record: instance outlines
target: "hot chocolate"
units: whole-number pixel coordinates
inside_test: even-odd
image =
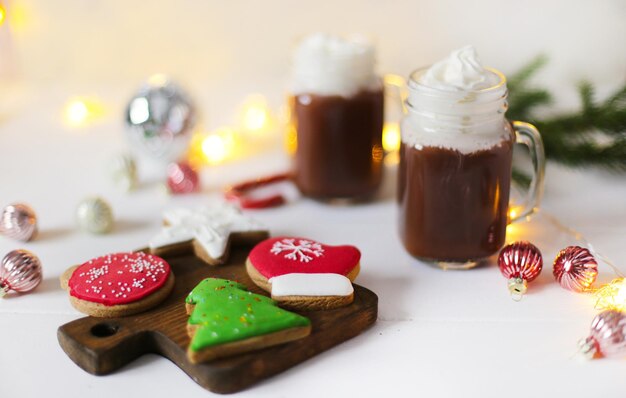
[[[534,176],[521,215],[531,214],[540,200],[543,175],[543,150],[539,134],[533,126],[522,122],[509,122],[505,117],[507,106],[506,78],[496,70],[482,67],[474,49],[469,46],[453,52],[445,59],[428,68],[417,70],[410,77],[407,105],[408,113],[401,123],[402,141],[400,153],[399,182],[398,191],[400,236],[408,252],[418,258],[427,260],[445,268],[469,268],[495,253],[503,246],[508,222],[508,205],[513,147],[515,143],[526,145],[530,151],[534,169]]]
[[[304,195],[320,199],[364,199],[374,194],[381,182],[383,151],[382,147],[383,103],[384,98],[381,80],[375,73],[374,47],[362,39],[345,39],[322,34],[315,34],[304,39],[295,50],[292,77],[291,114],[297,140],[297,147],[294,159],[294,181]]]
[[[457,262],[480,259],[495,254],[504,243],[507,222],[513,139],[513,135],[491,148],[470,153],[462,153],[457,150],[437,147],[424,147],[420,149],[403,144],[401,148],[400,176],[398,190],[400,235],[408,252],[416,257],[431,260]]]
[[[383,152],[382,145],[383,107],[383,90],[362,91],[350,97],[301,94],[294,97],[292,110],[296,125],[298,147],[294,159],[294,176],[296,184],[304,195],[319,198],[364,198],[375,193],[381,181]]]

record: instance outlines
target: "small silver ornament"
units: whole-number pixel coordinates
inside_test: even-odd
[[[98,234],[102,234],[110,232],[113,226],[114,219],[110,205],[103,199],[99,197],[92,197],[84,200],[77,206],[77,221],[81,229],[87,232]]]
[[[136,188],[138,180],[136,163],[130,154],[119,154],[111,159],[109,166],[109,171],[111,178],[115,185],[126,192],[131,191]]]
[[[132,98],[127,106],[125,118],[129,140],[132,148],[138,152],[165,164],[180,160],[187,150],[192,134],[192,130],[195,120],[195,108],[189,96],[177,85],[164,76],[158,75],[150,79]]]
[[[36,214],[32,208],[25,204],[19,203],[17,204],[12,204],[4,208],[0,217],[0,233],[10,238],[26,242],[32,240],[36,235],[38,231]]]

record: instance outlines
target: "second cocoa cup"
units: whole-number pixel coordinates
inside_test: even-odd
[[[383,157],[382,138],[384,99],[382,80],[375,74],[375,52],[372,45],[360,39],[344,39],[322,34],[316,34],[306,38],[299,44],[294,53],[290,102],[292,125],[295,132],[297,147],[293,160],[293,174],[296,185],[304,195],[323,200],[346,200],[355,201],[368,199],[375,194],[381,182]]]

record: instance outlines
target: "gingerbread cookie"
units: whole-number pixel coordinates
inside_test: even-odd
[[[160,233],[152,238],[149,244],[150,252],[157,255],[167,255],[192,251],[205,262],[211,265],[217,265],[222,264],[227,260],[230,246],[232,243],[253,244],[265,239],[269,236],[267,229],[253,219],[243,215],[237,207],[229,204],[222,204],[211,207],[205,207],[194,210],[183,208],[175,209],[164,213],[164,226]]]
[[[244,285],[226,279],[208,278],[200,282],[186,298],[186,309],[189,316],[187,327],[191,340],[188,350],[188,357],[192,363],[197,363],[280,344],[305,337],[311,333],[310,319],[277,307],[275,302],[267,297],[249,292]]]
[[[246,262],[247,272],[255,284],[271,293],[273,299],[284,307],[305,310],[331,309],[350,304],[353,300],[353,291],[352,282],[360,271],[360,252],[355,246],[330,246],[304,238],[290,237],[278,237],[265,240],[253,248]]]
[[[68,269],[61,277],[61,284],[64,289],[68,290],[71,304],[79,311],[94,317],[113,317],[126,316],[145,311],[161,303],[170,293],[174,285],[174,277],[167,262],[160,257],[140,252],[110,254],[95,258],[81,265]]]

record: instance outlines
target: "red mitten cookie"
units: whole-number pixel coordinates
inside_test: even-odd
[[[353,300],[353,288],[351,283],[360,271],[360,252],[355,246],[329,246],[306,238],[290,237],[278,237],[265,240],[257,245],[250,253],[246,262],[246,267],[249,275],[255,284],[272,294],[272,298],[284,307],[305,310],[331,309],[350,304]]]
[[[144,311],[155,306],[167,298],[174,285],[174,276],[171,272],[169,264],[160,257],[140,252],[110,254],[95,258],[81,265],[68,269],[61,277],[61,286],[68,290],[71,304],[79,311],[94,317],[109,317],[126,316]]]

